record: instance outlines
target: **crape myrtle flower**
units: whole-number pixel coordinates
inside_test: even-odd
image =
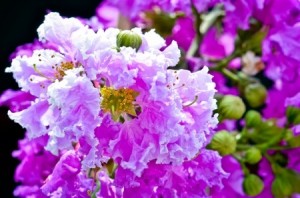
[[[201,78],[207,82],[205,86],[192,94],[190,98],[181,98],[177,96],[177,91],[191,90],[192,86],[201,75],[206,73],[207,69],[194,74],[190,74],[191,78],[189,82],[180,82],[190,75],[188,71],[172,71],[166,72],[167,67],[177,63],[179,54],[177,46],[174,42],[163,51],[158,50],[165,45],[163,39],[152,31],[148,32],[143,36],[139,29],[133,29],[133,31],[140,35],[143,41],[138,51],[128,48],[121,47],[119,52],[111,50],[110,56],[106,60],[100,57],[107,56],[105,51],[95,49],[94,53],[86,54],[82,61],[93,67],[87,68],[87,72],[91,79],[106,79],[106,83],[115,89],[105,87],[101,89],[104,99],[101,107],[107,112],[111,112],[106,97],[110,94],[119,94],[123,97],[127,97],[129,102],[135,98],[135,102],[142,110],[136,119],[126,121],[121,125],[117,123],[106,120],[107,127],[102,123],[105,129],[120,130],[109,144],[110,149],[105,149],[106,152],[112,149],[117,158],[123,158],[122,165],[133,170],[138,174],[145,168],[148,161],[158,158],[160,163],[180,163],[188,154],[190,159],[196,154],[196,150],[190,153],[186,152],[182,155],[184,150],[175,142],[193,141],[188,137],[185,141],[179,140],[184,129],[184,125],[181,120],[188,115],[179,111],[183,104],[187,104],[194,103],[189,108],[198,106],[200,100],[194,97],[203,90],[213,88],[213,84],[209,84],[211,77]],[[116,35],[112,38],[116,38],[118,30],[108,29],[103,35]],[[203,94],[204,99],[212,100],[213,91],[208,91],[206,96]],[[102,136],[106,134],[111,136],[117,132],[109,132],[103,131],[103,134],[97,133]],[[208,127],[213,126],[213,120],[212,124],[208,123],[202,126]],[[169,139],[173,139],[173,146],[169,145]],[[207,116],[211,116],[211,111],[207,110]],[[172,149],[177,152],[177,156],[171,152]],[[122,87],[128,87],[131,89],[124,89],[118,90]],[[131,90],[135,90],[139,95],[134,94]],[[145,155],[142,161],[139,155]],[[199,142],[191,145],[200,146]],[[197,115],[197,112],[193,112],[191,116]],[[211,108],[215,108],[213,102]],[[135,133],[130,132],[134,129]],[[209,138],[209,129],[207,134]],[[165,131],[171,131],[166,134]],[[116,100],[113,96],[111,99]],[[202,114],[206,111],[198,113]],[[130,113],[129,109],[126,110]]]
[[[181,150],[176,144],[169,149],[166,145],[170,138],[175,143],[183,131],[183,124],[179,124],[186,114],[179,113],[178,108],[182,108],[185,103],[190,103],[195,100],[194,107],[196,108],[201,100],[195,98],[198,92],[194,92],[188,100],[179,100],[177,105],[173,97],[177,90],[191,90],[192,86],[201,75],[206,73],[207,69],[195,74],[191,74],[191,82],[184,82],[180,83],[181,80],[186,79],[184,76],[189,74],[185,72],[178,72],[174,71],[173,75],[167,75],[166,70],[168,66],[174,65],[178,62],[179,54],[177,46],[174,42],[162,51],[158,50],[165,46],[164,40],[152,31],[148,32],[143,35],[139,29],[131,30],[142,37],[142,43],[138,51],[132,48],[122,47],[118,50],[115,50],[116,37],[120,30],[112,29],[108,29],[104,32],[100,30],[96,33],[90,32],[88,38],[100,43],[84,42],[91,46],[83,48],[78,59],[85,66],[86,72],[90,79],[100,82],[105,79],[105,87],[101,88],[101,93],[104,98],[102,104],[102,108],[107,112],[112,112],[106,98],[111,94],[117,94],[126,98],[130,109],[130,102],[135,99],[137,104],[142,110],[137,119],[126,122],[121,126],[119,137],[110,142],[110,146],[118,156],[115,157],[124,157],[129,160],[134,162],[140,158],[131,156],[132,141],[139,141],[143,146],[139,149],[132,149],[137,151],[141,149],[142,154],[146,154],[144,149],[154,147],[151,152],[144,158],[145,162],[134,165],[130,163],[123,166],[127,166],[139,174],[146,165],[147,161],[158,158],[160,163],[167,163],[171,161],[175,163],[180,163],[188,154],[190,159],[197,153],[196,149],[189,153],[185,152],[184,156],[180,156]],[[210,82],[211,77],[203,75],[202,79],[206,82],[204,87],[199,89],[198,93],[208,89],[207,96],[203,94],[204,100],[213,101],[213,86]],[[163,131],[163,133],[159,140],[162,145],[159,152],[155,149],[159,144],[158,139],[151,135],[150,139],[154,138],[154,145],[149,145],[144,131],[150,130],[156,133],[158,137]],[[122,140],[130,134],[133,127],[136,132],[129,142]],[[173,155],[170,149],[178,150],[178,157],[168,157],[169,154]],[[156,116],[164,119],[149,120],[149,118]],[[212,124],[208,123],[202,126],[208,127],[213,126],[214,120]],[[207,116],[211,116],[211,112],[208,107]],[[164,114],[150,115],[160,111]],[[104,46],[111,46],[111,42],[114,46],[108,49]],[[136,134],[145,136],[144,140]],[[127,113],[136,114],[127,109]],[[164,139],[164,134],[171,136]],[[195,145],[195,148],[200,146],[200,142]],[[118,118],[117,111],[115,111],[116,115],[114,119]],[[180,74],[186,73],[181,79]],[[165,101],[169,101],[167,106],[165,106]],[[174,131],[169,133],[164,132],[169,130]],[[110,100],[117,100],[113,96]],[[211,108],[215,108],[213,102]],[[204,129],[209,134],[208,130]],[[101,40],[103,44],[100,45]],[[197,113],[203,113],[206,111]]]
[[[142,175],[150,162],[159,165],[175,166],[179,167],[198,156],[205,157],[204,163],[218,161],[219,157],[214,155],[210,158],[201,152],[208,143],[214,133],[213,129],[217,123],[217,118],[212,111],[216,109],[215,86],[207,67],[193,73],[186,70],[173,70],[169,68],[178,64],[180,54],[177,43],[173,41],[170,45],[166,46],[165,40],[152,30],[143,34],[140,28],[124,31],[112,28],[105,30],[100,29],[96,32],[75,18],[63,18],[57,13],[49,13],[45,18],[44,22],[38,29],[40,42],[53,44],[56,49],[35,49],[31,55],[20,55],[13,59],[12,64],[6,71],[11,72],[22,90],[27,92],[36,97],[29,107],[17,112],[9,111],[9,117],[26,128],[29,139],[46,137],[45,149],[49,151],[56,156],[61,156],[52,173],[48,178],[42,188],[44,194],[54,196],[63,196],[73,190],[82,192],[87,190],[73,189],[74,185],[79,186],[89,186],[89,178],[84,178],[84,173],[101,167],[110,160],[114,161],[118,166],[138,178]],[[220,186],[220,180],[226,175],[220,167],[220,178],[208,174],[199,179],[204,181],[202,191],[208,187]],[[212,183],[208,182],[212,178]]]
[[[298,63],[300,59],[294,52],[299,50],[298,41],[300,37],[299,32],[299,25],[298,23],[291,26],[286,25],[282,25],[269,30],[269,34],[266,38],[263,44],[263,60],[267,62],[266,75],[274,80],[295,81],[298,77],[300,73],[299,66],[298,68]]]

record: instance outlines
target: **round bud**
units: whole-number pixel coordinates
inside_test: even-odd
[[[245,176],[243,183],[243,189],[245,193],[246,194],[250,196],[255,196],[261,193],[264,187],[264,184],[262,180],[257,175],[253,174],[248,174],[250,175]]]
[[[290,196],[293,192],[293,188],[289,180],[285,177],[280,176],[277,175],[273,181],[272,184],[272,192],[275,197],[286,197]]]
[[[260,113],[254,110],[251,110],[247,112],[245,118],[246,122],[246,126],[249,127],[254,127],[260,124],[261,122],[261,117]]]
[[[139,49],[142,43],[142,38],[136,33],[130,30],[122,30],[124,31],[120,31],[117,36],[117,46],[118,48],[123,47],[131,47],[137,50]]]
[[[230,134],[230,133],[224,130],[221,131],[216,133],[212,139],[211,143],[208,146],[210,149],[218,151],[220,155],[224,156],[235,152],[236,148],[236,142],[235,137]]]
[[[259,107],[264,104],[265,100],[267,96],[267,91],[265,87],[262,84],[258,83],[254,83],[247,85],[245,88],[244,95],[245,93],[245,98],[247,101],[250,107],[255,108]]]
[[[220,115],[220,119],[240,119],[244,113],[246,108],[245,107],[244,103],[240,97],[232,95],[226,95],[220,100],[218,111]]]
[[[262,156],[260,150],[255,147],[251,147],[253,148],[248,149],[245,154],[245,159],[247,163],[251,164],[255,164],[259,162],[261,160]]]

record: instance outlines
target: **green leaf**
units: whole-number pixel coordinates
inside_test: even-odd
[[[256,53],[257,54],[261,54],[262,50],[261,45],[262,47],[262,42],[266,36],[268,31],[267,29],[262,27],[262,24],[257,21],[252,21],[251,26],[252,27],[247,30],[238,30],[238,37],[236,41],[236,48],[240,48],[244,51],[242,52],[252,51]]]
[[[267,31],[265,29],[261,29],[258,31],[243,43],[243,49],[244,47],[246,51],[252,51],[258,54],[261,54],[262,50],[261,48],[263,39],[264,39],[267,33]]]
[[[158,9],[154,9],[151,11],[145,12],[145,19],[147,26],[147,28],[151,29],[155,29],[157,33],[164,37],[170,35],[177,19],[185,15],[181,12],[178,12],[174,14],[170,14],[162,11],[163,10]]]
[[[202,22],[199,28],[199,30],[201,34],[205,34],[209,29],[211,27],[215,24],[218,19],[221,19],[225,14],[223,9],[217,7],[216,8],[207,14],[201,16],[202,20]]]
[[[300,147],[300,136],[296,136],[292,138],[291,138],[287,141],[289,146],[292,148],[299,147]]]
[[[288,159],[286,155],[280,152],[276,152],[276,153],[272,155],[272,157],[276,163],[277,164],[281,167],[286,167],[288,163]]]
[[[289,124],[291,124],[295,125],[300,124],[300,108],[296,108],[296,107],[289,106],[286,110],[286,114],[287,118]]]

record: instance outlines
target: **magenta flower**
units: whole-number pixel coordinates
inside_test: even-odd
[[[205,148],[214,133],[218,117],[212,113],[216,109],[215,86],[207,67],[193,73],[186,70],[170,70],[179,62],[180,54],[177,44],[174,40],[167,46],[165,40],[152,30],[143,34],[139,27],[126,32],[111,28],[95,32],[75,18],[63,18],[56,13],[48,13],[44,22],[38,29],[40,40],[52,44],[56,49],[39,49],[25,55],[17,56],[6,71],[12,72],[21,89],[30,93],[36,98],[28,105],[16,112],[9,111],[9,117],[26,128],[29,139],[45,138],[42,146],[60,159],[51,172],[47,173],[47,179],[39,191],[47,196],[67,197],[74,193],[84,197],[90,194],[113,197],[117,194],[127,194],[131,189],[122,177],[130,177],[137,180],[143,180],[143,176],[154,167],[162,167],[175,176],[177,170],[182,170],[179,181],[185,181],[184,186],[174,184],[178,191],[174,191],[167,181],[168,175],[163,175],[165,183],[152,185],[152,191],[159,187],[157,192],[186,195],[185,188],[189,187],[190,195],[198,193],[205,195],[205,188],[218,189],[222,187],[222,181],[227,175],[220,166],[220,158],[216,152],[205,151]],[[117,175],[113,181],[105,171],[106,165],[110,161],[114,162],[125,175]],[[132,35],[140,42],[138,46],[119,45],[123,42],[119,37],[122,33],[124,37]],[[195,184],[191,188],[186,184],[190,177]],[[105,187],[103,191],[98,189],[99,182]],[[96,176],[90,176],[88,172],[95,172]],[[207,171],[203,172],[201,168],[207,166]],[[192,173],[190,169],[199,170]]]
[[[30,106],[31,102],[32,101],[36,98],[35,97],[28,93],[21,91],[16,91],[9,89],[2,93],[2,94],[0,98],[0,106],[6,106],[13,112],[17,112],[22,110],[25,109]]]
[[[275,29],[270,30],[270,34],[269,35],[264,42],[263,48],[265,53],[263,54],[265,61],[267,61],[268,65],[266,73],[269,77],[275,80],[280,79],[289,81],[293,81],[298,78],[300,72],[298,66],[297,68],[297,63],[300,59],[294,52],[300,49],[297,42],[299,38],[298,30],[300,26],[296,24],[292,26],[283,25]]]
[[[22,184],[16,188],[13,195],[20,197],[46,197],[40,189],[48,175],[52,172],[53,168],[59,159],[59,157],[54,155],[49,152],[44,150],[44,147],[47,142],[47,138],[43,137],[32,140],[29,140],[27,136],[24,140],[19,141],[19,150],[13,152],[13,157],[17,158],[22,162],[18,166],[15,173],[15,181],[19,182]]]

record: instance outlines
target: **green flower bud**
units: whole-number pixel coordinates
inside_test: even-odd
[[[244,113],[246,108],[242,100],[242,99],[237,96],[231,95],[226,95],[220,100],[218,111],[220,115],[220,120],[225,119],[240,119]]]
[[[261,193],[264,187],[264,184],[262,180],[257,175],[253,174],[250,174],[246,176],[243,182],[243,189],[245,193],[246,194],[250,196],[255,196]]]
[[[250,107],[255,108],[259,107],[264,104],[267,95],[267,91],[266,89],[262,84],[258,83],[253,83],[246,86],[244,91],[245,97]]]
[[[236,142],[235,137],[228,132],[224,130],[221,131],[216,133],[212,139],[211,143],[208,146],[208,148],[214,150],[218,151],[220,155],[224,156],[235,152],[236,148]]]
[[[283,177],[279,175],[277,175],[273,181],[272,184],[272,192],[275,197],[285,197],[290,196],[293,192],[293,187],[290,182],[286,177]]]
[[[124,31],[120,31],[117,36],[117,46],[118,48],[123,47],[131,47],[137,50],[139,49],[142,43],[142,38],[136,33],[130,30],[122,30]]]
[[[251,111],[248,111],[245,117],[246,122],[246,126],[250,128],[253,127],[254,127],[260,124],[261,122],[261,116],[259,112],[253,110],[249,110]]]
[[[255,147],[251,147],[253,148],[248,149],[245,154],[245,159],[247,163],[251,164],[255,164],[259,162],[261,160],[262,156],[260,150]]]

